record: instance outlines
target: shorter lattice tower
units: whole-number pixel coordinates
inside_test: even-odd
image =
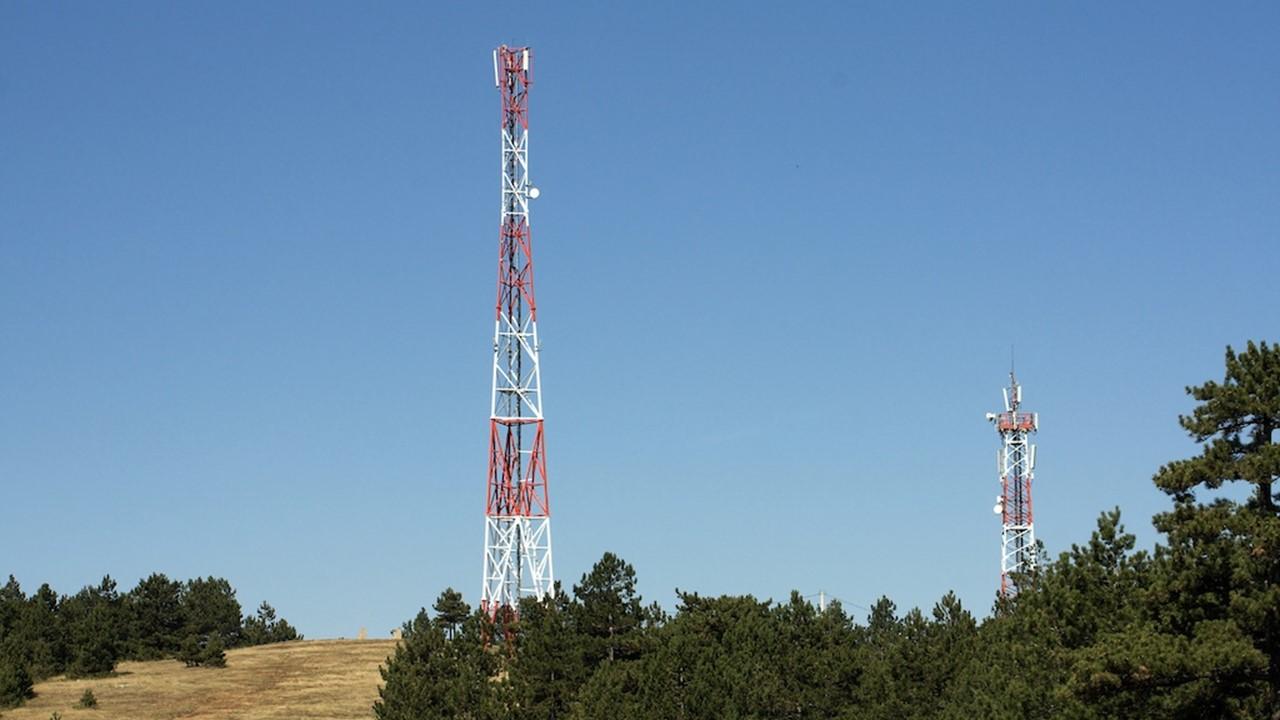
[[[1029,436],[1038,430],[1038,414],[1021,412],[1022,390],[1011,370],[1009,387],[1004,390],[1004,412],[986,414],[987,420],[994,423],[1002,442],[997,455],[997,465],[1001,491],[993,511],[1002,517],[1000,593],[1008,597],[1018,591],[1015,574],[1030,572],[1036,565],[1038,551],[1036,545],[1033,520],[1032,490],[1035,462],[1035,445],[1029,442]]]

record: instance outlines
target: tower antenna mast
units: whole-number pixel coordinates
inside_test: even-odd
[[[1038,414],[1021,411],[1022,391],[1011,366],[1010,375],[1010,386],[1004,390],[1004,411],[999,413],[987,413],[987,419],[994,424],[1001,439],[1001,446],[997,454],[997,466],[1001,490],[993,510],[1002,519],[1000,593],[1005,596],[1013,596],[1018,592],[1017,578],[1035,568],[1038,552],[1035,540],[1031,494],[1036,452],[1035,445],[1029,442],[1029,435],[1038,431]]]
[[[485,538],[481,608],[493,619],[513,617],[521,597],[545,597],[553,587],[552,547],[543,418],[533,261],[529,217],[529,201],[539,193],[529,182],[528,92],[531,85],[531,48],[501,46],[493,52],[494,80],[501,97],[501,204],[490,423],[490,442],[485,513]]]

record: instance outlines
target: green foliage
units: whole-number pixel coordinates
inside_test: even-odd
[[[26,700],[34,696],[32,680],[26,669],[25,664],[19,659],[0,655],[0,707],[13,707],[21,704]]]
[[[1245,717],[1264,711],[1280,717],[1280,509],[1277,504],[1276,483],[1280,478],[1280,446],[1274,440],[1280,428],[1280,345],[1250,342],[1241,354],[1227,347],[1224,380],[1186,388],[1198,404],[1191,414],[1178,420],[1203,450],[1199,456],[1166,464],[1154,477],[1155,483],[1175,498],[1175,508],[1154,518],[1156,527],[1167,535],[1168,544],[1157,551],[1158,572],[1150,603],[1154,613],[1153,630],[1163,647],[1196,650],[1203,643],[1237,646],[1244,637],[1266,661],[1260,669],[1253,654],[1245,653],[1226,669],[1209,663],[1216,655],[1211,650],[1182,655],[1180,661],[1199,659],[1200,665],[1184,666],[1164,679],[1175,695],[1187,696],[1186,707],[1200,707],[1196,698],[1208,691],[1216,696],[1246,697],[1252,700],[1214,709],[1225,717]],[[1219,488],[1230,482],[1252,485],[1249,501],[1242,504],[1221,498],[1198,504],[1196,493]],[[1122,683],[1117,692],[1129,692],[1129,685]]]
[[[217,637],[225,647],[234,647],[240,643],[242,626],[241,607],[229,582],[221,578],[210,577],[189,580],[183,590],[180,603],[185,622],[183,633],[201,638]]]
[[[241,643],[249,646],[298,640],[303,638],[286,620],[277,618],[275,610],[271,605],[264,601],[259,607],[256,616],[246,616],[243,621],[241,636]]]
[[[61,612],[64,603],[48,584],[43,584],[30,598],[22,599],[20,589],[11,577],[10,585],[16,596],[11,594],[5,602],[14,608],[11,625],[6,626],[3,641],[4,653],[16,661],[23,663],[33,680],[38,680],[64,672],[71,659],[66,616]]]
[[[181,599],[183,585],[161,573],[155,573],[140,581],[126,598],[130,625],[129,654],[136,659],[147,660],[171,656],[178,651],[185,623]]]
[[[12,575],[0,591],[0,705],[17,703],[28,694],[32,683],[64,673],[71,677],[94,676],[111,673],[120,658],[153,659],[172,656],[192,666],[225,664],[225,648],[250,636],[260,642],[281,642],[302,637],[265,602],[256,617],[241,620],[234,590],[226,580],[212,577],[180,583],[158,573],[141,580],[133,590],[121,596],[114,580],[107,576],[98,585],[85,587],[71,597],[60,596],[45,583],[28,598]]]
[[[515,627],[515,656],[508,665],[511,701],[518,710],[515,715],[520,718],[547,720],[566,717],[577,690],[588,676],[588,669],[583,660],[584,643],[575,626],[574,604],[557,583],[553,594],[541,602],[531,598],[521,601],[519,620]]]
[[[1200,457],[1172,462],[1162,467],[1155,477],[1156,484],[1170,493],[1186,493],[1199,486],[1212,489],[1230,481],[1242,481],[1255,485],[1254,504],[1259,509],[1274,515],[1277,511],[1273,485],[1280,473],[1280,445],[1273,443],[1273,433],[1280,429],[1280,345],[1256,344],[1250,340],[1244,353],[1238,354],[1229,346],[1226,351],[1226,373],[1222,383],[1211,381],[1199,386],[1188,387],[1187,392],[1199,403],[1190,416],[1180,416],[1179,421],[1197,443],[1205,444]]]
[[[504,718],[503,684],[490,681],[498,667],[498,657],[486,647],[485,639],[492,634],[487,619],[479,613],[468,618],[453,639],[446,638],[444,631],[423,609],[414,620],[405,625],[403,638],[381,673],[384,683],[373,709],[377,720],[419,720],[462,717],[484,720]]]
[[[464,602],[462,594],[450,587],[442,592],[433,606],[436,616],[434,621],[444,632],[447,639],[452,639],[456,636],[465,620],[471,615],[471,608]]]
[[[98,700],[91,689],[86,688],[84,692],[81,696],[77,704],[78,707],[84,709],[95,709],[98,705]]]
[[[226,666],[226,659],[223,642],[218,634],[212,634],[205,642],[199,656],[199,664],[205,667],[212,667],[221,668]]]
[[[177,658],[188,667],[211,667],[220,668],[226,666],[225,647],[219,635],[215,633],[202,638],[192,634],[188,634],[181,643]]]
[[[72,677],[96,676],[112,672],[128,632],[126,611],[114,581],[107,575],[97,587],[85,587],[78,594],[63,601],[61,611],[67,625],[70,647],[71,660],[67,668],[67,674]]]
[[[638,632],[644,619],[644,613],[636,587],[635,571],[632,567],[611,552],[606,552],[573,589],[578,602],[576,623],[588,640],[587,654],[592,662],[632,658],[638,654]]]
[[[202,647],[200,639],[194,634],[188,634],[182,641],[176,659],[183,663],[188,667],[195,667],[201,664],[203,660]]]

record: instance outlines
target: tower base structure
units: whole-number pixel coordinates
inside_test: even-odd
[[[517,608],[519,599],[525,596],[544,597],[552,591],[554,579],[551,549],[552,545],[550,518],[515,515],[486,516],[485,531],[484,585],[482,597],[482,609],[491,617],[496,617],[501,608]]]

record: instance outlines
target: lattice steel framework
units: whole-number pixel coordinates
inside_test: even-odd
[[[1021,412],[1022,389],[1011,370],[1009,387],[1003,390],[1005,411],[998,413],[988,413],[986,418],[994,424],[1002,442],[997,454],[997,468],[1002,491],[993,510],[1002,517],[1000,593],[1006,596],[1015,595],[1018,589],[1015,573],[1026,573],[1035,568],[1038,552],[1035,540],[1031,491],[1035,464],[1035,445],[1028,442],[1029,435],[1038,430],[1038,414]]]
[[[543,597],[553,589],[553,571],[549,500],[547,479],[533,262],[528,203],[538,192],[529,182],[528,92],[531,84],[531,49],[511,48],[504,45],[494,52],[494,78],[502,99],[501,136],[501,209],[491,402],[489,462],[486,501],[484,564],[481,606],[493,618],[514,612],[521,596]]]

